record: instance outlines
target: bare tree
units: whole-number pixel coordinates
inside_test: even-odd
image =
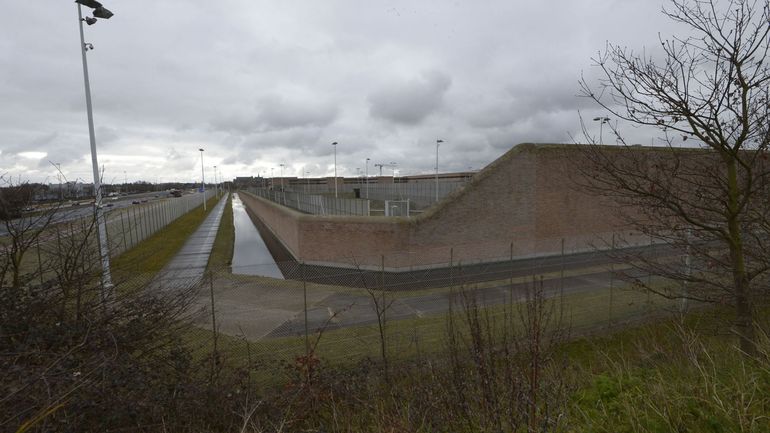
[[[43,210],[32,212],[30,206],[40,186],[26,183],[16,183],[0,175],[0,238],[4,239],[0,244],[0,282],[4,282],[8,278],[11,286],[16,289],[25,283],[24,278],[28,280],[38,277],[41,270],[39,266],[36,272],[24,272],[23,265],[26,256],[35,245],[39,243],[43,228],[49,226],[58,208],[58,205],[50,206]]]
[[[660,52],[638,53],[624,47],[610,44],[594,60],[601,72],[599,83],[590,83],[584,77],[580,82],[583,95],[592,99],[618,120],[609,126],[621,146],[587,145],[585,154],[590,172],[588,187],[611,197],[620,205],[624,219],[655,243],[668,245],[674,252],[687,257],[685,264],[670,260],[653,260],[643,254],[632,257],[639,267],[678,283],[667,287],[651,286],[641,279],[635,282],[665,296],[725,303],[734,307],[736,331],[743,351],[754,354],[755,330],[754,308],[765,293],[769,266],[767,183],[769,173],[767,160],[769,105],[768,37],[770,33],[770,2],[766,0],[671,0],[670,7],[662,10],[666,16],[687,28],[687,36],[660,40]],[[633,146],[625,141],[618,128],[623,123],[658,128],[667,146],[653,149]]]
[[[144,290],[140,287],[121,285],[106,305],[102,299],[98,250],[94,239],[96,231],[95,216],[70,221],[57,204],[34,209],[35,185],[6,183],[0,190],[0,431],[102,431],[130,425],[137,431],[161,418],[165,424],[178,411],[181,425],[197,410],[184,407],[197,404],[201,394],[214,393],[218,384],[198,376],[191,349],[181,341],[197,311],[191,304],[197,297],[197,287],[179,288],[175,290]],[[195,388],[194,395],[182,396]]]

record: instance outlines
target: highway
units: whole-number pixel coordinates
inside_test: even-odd
[[[135,205],[134,202],[145,203],[161,200],[170,197],[168,191],[154,191],[156,192],[139,193],[116,197],[106,197],[102,200],[104,213],[107,214],[113,211]],[[56,224],[75,220],[92,215],[94,209],[92,204],[92,200],[88,200],[72,201],[63,203],[55,212],[49,224]],[[32,224],[32,227],[39,228],[46,223],[47,218],[41,215],[52,208],[40,208],[32,212],[30,212],[18,219],[10,221],[10,224],[18,226],[23,223]],[[6,224],[0,224],[0,237],[8,236],[8,232]]]

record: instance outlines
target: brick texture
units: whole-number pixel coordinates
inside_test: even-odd
[[[468,263],[507,259],[512,254],[517,258],[560,253],[563,241],[567,252],[585,251],[605,243],[611,234],[622,229],[606,199],[581,192],[574,184],[579,175],[568,146],[522,144],[515,147],[476,175],[467,187],[451,195],[422,215],[412,218],[356,217],[341,217],[306,215],[251,195],[241,194],[243,202],[256,214],[297,260],[320,264],[349,265],[356,264],[363,267],[377,267],[385,255],[388,268],[429,266],[452,261]]]

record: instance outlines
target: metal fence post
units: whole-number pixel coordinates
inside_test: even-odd
[[[304,318],[304,322],[305,344],[306,360],[309,359],[310,353],[309,333],[308,326],[308,314],[307,291],[307,284],[305,263],[301,262],[303,290],[303,302]]]
[[[40,281],[41,287],[44,283],[43,274],[42,260],[41,255],[40,240],[38,236],[37,243],[37,250],[38,264],[40,277]]]
[[[652,269],[649,268],[647,278],[647,297],[648,313],[652,314],[652,307],[651,290]],[[653,237],[650,233],[649,242],[649,253],[651,256],[654,254],[653,249]]]
[[[612,239],[610,261],[610,272],[609,295],[609,305],[608,324],[608,328],[611,328],[613,319],[613,297],[614,275],[614,263],[615,241],[615,235],[613,232]]]
[[[218,350],[217,343],[218,343],[218,339],[216,321],[215,302],[214,293],[213,276],[213,272],[209,270],[209,282],[210,294],[211,306],[212,326],[213,348],[212,371],[212,378],[214,375],[214,370],[215,368]]]
[[[561,237],[561,252],[560,275],[560,301],[561,305],[560,308],[563,314],[564,296],[564,284],[565,262],[566,258],[565,253],[565,239]]]
[[[123,252],[127,251],[128,249],[126,232],[125,231],[124,213],[121,211],[120,216],[121,228],[121,232],[123,243]]]

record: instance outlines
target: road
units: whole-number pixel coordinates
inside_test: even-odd
[[[103,199],[103,208],[105,215],[113,211],[134,205],[133,201],[150,202],[165,199],[169,197],[168,193],[164,191],[152,192],[132,194],[115,198],[107,197]],[[90,200],[82,200],[64,204],[56,211],[51,220],[49,225],[71,221],[86,217],[93,213],[93,207],[90,203]],[[39,214],[30,214],[19,219],[11,221],[12,224],[18,225],[26,220],[31,223],[34,223],[31,228],[38,228],[46,223],[46,217],[41,218],[37,217]],[[0,238],[8,235],[6,224],[0,225]],[[35,221],[36,217],[40,220]]]

